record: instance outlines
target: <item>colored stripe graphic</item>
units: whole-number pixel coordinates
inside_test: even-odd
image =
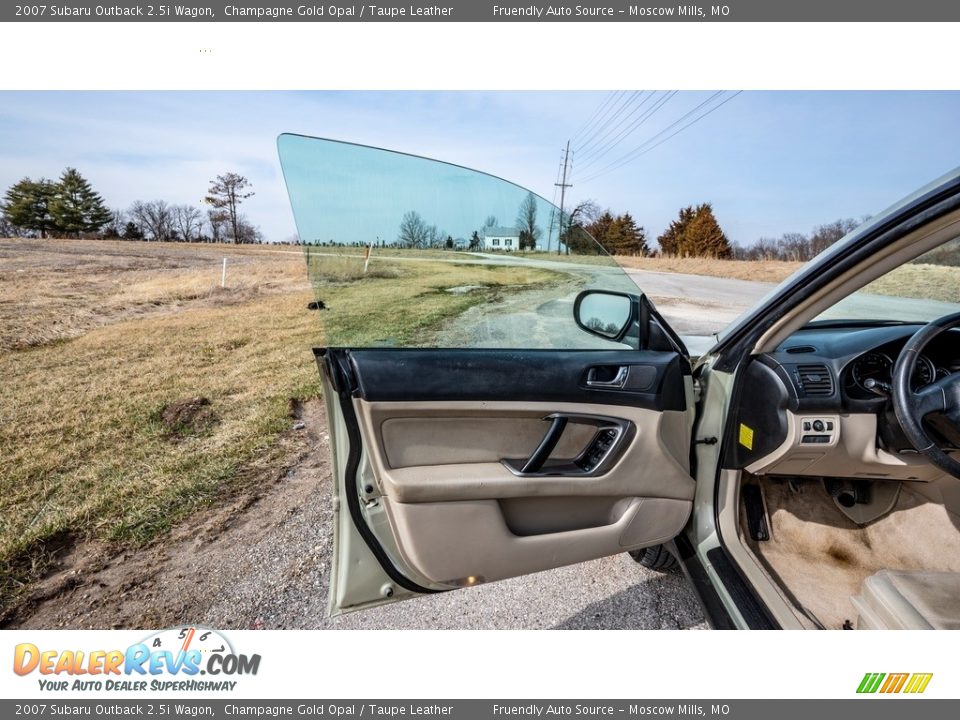
[[[866,673],[856,691],[859,694],[871,694],[875,693],[888,694],[906,693],[913,694],[923,693],[933,677],[933,673]]]
[[[857,690],[857,693],[872,693],[876,692],[885,676],[883,673],[866,673]]]
[[[909,693],[923,693],[932,678],[932,673],[915,673],[912,676],[904,692]]]
[[[896,693],[900,692],[909,677],[909,673],[892,673],[888,675],[886,682],[883,685],[880,690],[881,693]]]

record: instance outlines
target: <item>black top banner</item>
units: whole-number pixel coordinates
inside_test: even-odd
[[[313,3],[236,0],[196,0],[186,3],[147,3],[131,0],[100,2],[93,0],[68,0],[64,2],[3,3],[0,7],[0,22],[132,22],[435,22],[861,22],[929,22],[960,21],[960,3],[941,0],[752,0],[721,0],[716,4],[670,4],[659,2],[625,2],[621,0],[597,0],[576,4],[478,0],[440,0],[436,2],[384,0],[376,3],[320,2]]]

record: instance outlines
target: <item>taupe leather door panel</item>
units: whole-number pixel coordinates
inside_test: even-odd
[[[415,577],[432,587],[447,588],[511,577],[663,542],[678,534],[689,516],[694,490],[686,455],[678,451],[689,446],[689,424],[686,412],[576,403],[494,402],[370,402],[358,399],[353,402],[367,454],[365,470],[376,482],[374,493],[385,509],[393,536],[389,545]],[[503,458],[522,457],[533,452],[549,426],[545,416],[561,413],[615,418],[627,422],[633,431],[615,461],[605,472],[592,476],[548,475],[520,477],[501,462]],[[573,458],[592,441],[597,427],[570,423],[550,457]]]

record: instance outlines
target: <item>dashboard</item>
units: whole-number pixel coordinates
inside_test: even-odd
[[[893,368],[905,344],[922,325],[899,325],[810,328],[800,330],[767,358],[772,364],[781,367],[791,379],[791,389],[800,405],[837,410],[871,411],[888,402]],[[953,330],[942,334],[931,342],[919,357],[912,381],[914,388],[918,389],[954,372],[960,371],[960,332]],[[823,372],[821,383],[809,382],[813,367]]]
[[[745,369],[746,376],[741,397],[735,400],[738,418],[732,429],[751,439],[747,444],[734,435],[729,463],[757,474],[816,475],[827,477],[866,477],[911,480],[930,480],[939,473],[909,444],[894,414],[890,394],[893,368],[905,344],[922,325],[833,325],[806,327],[795,333],[775,351],[758,356]],[[919,358],[912,381],[916,390],[960,369],[960,329],[946,331],[929,343]],[[960,429],[936,427],[944,449],[960,448]]]
[[[893,368],[906,340],[867,351],[856,358],[850,363],[843,376],[843,391],[853,397],[863,399],[879,394],[889,395]],[[960,370],[960,348],[945,347],[945,343],[934,341],[925,353],[918,356],[917,365],[912,378],[912,385],[915,390],[930,384],[936,380]]]

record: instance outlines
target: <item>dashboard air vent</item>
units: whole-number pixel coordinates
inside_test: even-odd
[[[828,368],[824,365],[797,365],[797,377],[804,394],[808,396],[828,396],[833,394],[833,378]]]
[[[812,346],[806,345],[799,346],[795,346],[786,348],[786,353],[791,354],[811,354],[816,352],[816,348]]]

